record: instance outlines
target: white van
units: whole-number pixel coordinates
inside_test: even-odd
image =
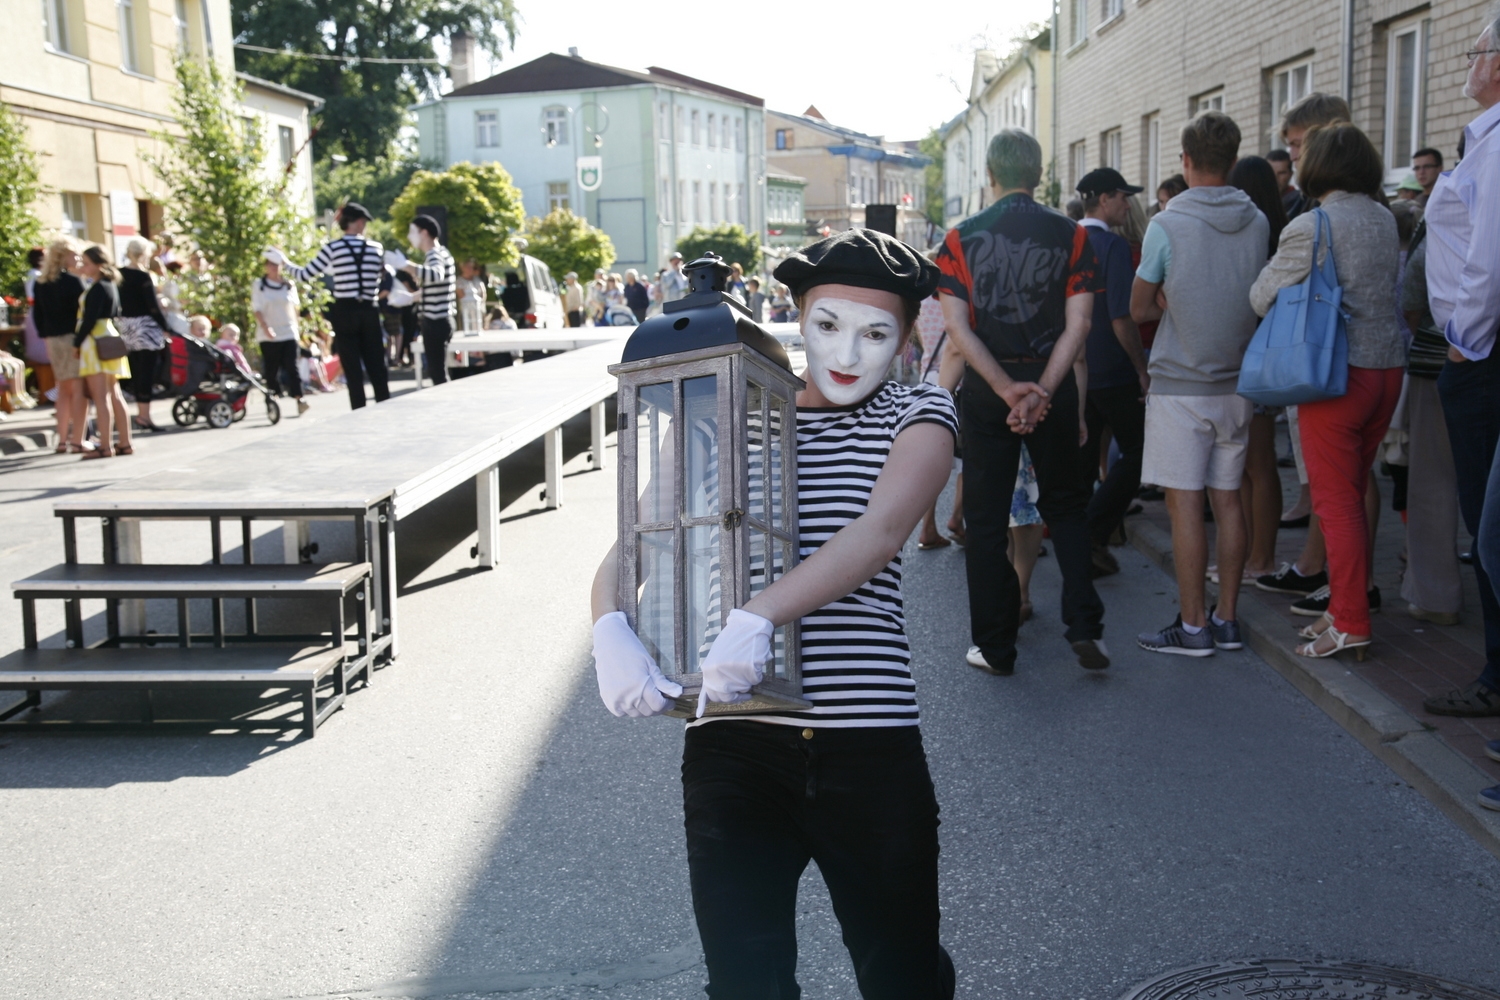
[[[537,328],[560,329],[566,326],[565,313],[557,284],[547,264],[523,253],[517,265],[500,270],[501,285],[499,297],[514,321],[522,328]]]

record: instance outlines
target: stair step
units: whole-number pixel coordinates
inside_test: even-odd
[[[255,645],[224,648],[198,647],[56,649],[20,650],[0,657],[0,690],[73,689],[114,686],[157,687],[238,684],[277,686],[315,684],[342,662],[343,648]]]
[[[254,598],[340,595],[355,589],[371,574],[370,562],[317,564],[224,564],[216,565],[128,564],[60,564],[11,584],[15,597],[27,599],[48,598]]]

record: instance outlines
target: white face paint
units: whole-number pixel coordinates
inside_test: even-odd
[[[407,236],[408,244],[413,247],[420,249],[421,247],[420,237],[425,232],[414,224],[409,226]]]
[[[853,405],[874,394],[886,377],[899,345],[901,325],[895,315],[879,307],[843,298],[820,297],[810,304],[801,322],[810,379],[828,400],[838,406]]]

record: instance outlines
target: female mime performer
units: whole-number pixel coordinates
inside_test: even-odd
[[[763,676],[775,628],[801,619],[803,690],[809,710],[701,717],[687,727],[682,773],[690,883],[709,976],[708,994],[716,998],[796,998],[795,898],[799,879],[809,860],[816,862],[829,890],[864,998],[952,998],[955,971],[938,938],[938,810],[921,740],[900,583],[900,549],[948,480],[956,430],[955,409],[947,392],[933,385],[903,386],[885,377],[939,275],[935,266],[902,242],[870,230],[852,230],[825,239],[788,258],[774,272],[797,296],[808,365],[797,401],[800,564],[730,615],[703,661],[703,701],[740,702]],[[596,671],[602,699],[616,716],[661,714],[682,690],[664,677],[619,611],[616,547],[601,565],[592,590]]]

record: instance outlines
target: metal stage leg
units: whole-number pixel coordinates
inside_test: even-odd
[[[476,552],[479,568],[494,569],[498,566],[500,497],[499,468],[498,463],[484,470],[476,478],[476,514],[477,536]]]
[[[378,591],[378,604],[381,610],[381,635],[389,634],[391,640],[387,655],[387,662],[394,661],[399,651],[399,639],[397,631],[397,590],[396,523],[394,509],[390,503],[384,503],[379,509],[379,516],[381,547],[377,572],[375,578]]]
[[[545,508],[556,509],[562,505],[561,488],[563,457],[563,434],[561,426],[547,432],[544,436],[545,475],[546,493]]]
[[[596,470],[602,470],[606,468],[606,424],[605,401],[601,401],[590,407],[591,447],[591,469]]]
[[[122,564],[139,564],[143,562],[141,535],[141,520],[134,518],[117,518],[115,522],[116,560]],[[118,602],[119,634],[123,636],[144,636],[147,630],[146,605],[143,599],[126,599]]]
[[[282,536],[283,542],[283,563],[288,564],[297,564],[301,562],[301,553],[310,544],[310,529],[309,522],[302,520],[289,520],[283,522]]]
[[[249,516],[242,518],[242,560],[245,565],[250,565],[254,564],[253,543],[252,520]],[[245,605],[246,635],[254,636],[257,631],[257,614],[255,598],[246,598]]]

